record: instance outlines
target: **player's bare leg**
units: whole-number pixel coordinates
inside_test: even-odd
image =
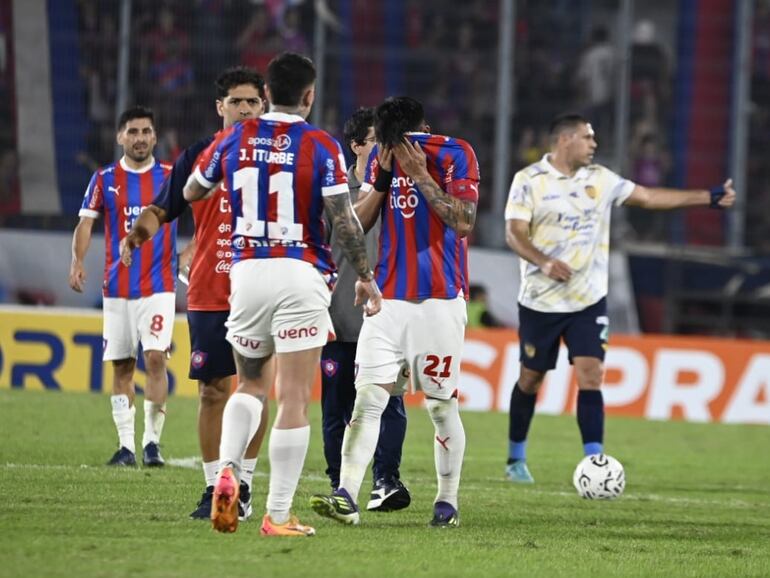
[[[220,466],[213,493],[211,517],[213,529],[223,532],[233,532],[237,529],[238,516],[239,480],[244,452],[259,428],[264,408],[272,381],[272,372],[264,370],[272,356],[260,358],[248,358],[234,351],[239,383],[237,391],[228,399],[223,412],[219,453]]]
[[[112,407],[112,414],[119,438],[120,447],[110,460],[107,465],[128,466],[136,466],[135,455],[135,393],[133,378],[136,360],[131,357],[126,359],[112,361],[113,373],[113,380],[111,401]]]
[[[357,503],[358,494],[368,465],[373,458],[380,432],[381,417],[387,405],[395,383],[377,385],[371,384],[358,387],[350,422],[347,427],[343,439],[339,489],[330,496],[316,495],[311,498],[311,505],[318,514],[348,524],[358,524],[360,519]]]
[[[310,428],[307,416],[307,408],[316,371],[320,361],[321,347],[301,351],[277,354],[277,371],[276,396],[278,408],[269,443],[269,454],[271,467],[269,492],[267,500],[267,512],[264,517],[261,531],[263,535],[301,536],[315,535],[315,529],[302,525],[290,510],[303,467],[310,439]]]
[[[146,467],[158,467],[164,465],[164,460],[160,454],[159,447],[166,414],[166,402],[168,395],[168,377],[166,369],[166,351],[152,350],[144,351],[145,371],[147,375],[144,404],[145,420],[145,428],[142,442],[143,450],[143,462]]]

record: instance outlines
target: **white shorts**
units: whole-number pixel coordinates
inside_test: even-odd
[[[407,377],[411,378],[411,391],[422,390],[427,396],[439,399],[450,399],[458,386],[465,327],[467,320],[466,301],[460,296],[454,299],[429,299],[419,302],[396,300],[383,300],[382,310],[377,315],[365,318],[358,342],[356,360],[357,371],[356,385],[396,383],[393,395],[403,394],[407,389]]]
[[[226,338],[237,352],[247,358],[259,358],[269,356],[274,352],[285,353],[306,350],[324,346],[333,330],[328,310],[330,303],[331,293],[321,273],[309,262],[291,258],[246,259],[233,265],[230,272],[231,287],[230,302],[230,313],[226,325],[228,329]]]
[[[103,360],[108,361],[136,358],[138,354],[138,343],[141,342],[144,351],[157,350],[166,352],[170,349],[175,318],[175,294],[171,292],[163,292],[144,297],[133,299],[104,297],[103,302],[103,337],[104,341]]]

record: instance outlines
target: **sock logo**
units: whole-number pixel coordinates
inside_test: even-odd
[[[444,450],[449,451],[449,449],[447,443],[450,438],[450,436],[448,436],[444,439],[442,440],[440,436],[437,435],[435,439],[444,449]]]

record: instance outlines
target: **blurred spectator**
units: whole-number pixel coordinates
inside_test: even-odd
[[[575,83],[577,87],[580,100],[581,108],[585,116],[591,120],[599,142],[606,140],[611,130],[613,84],[614,70],[614,52],[606,28],[600,27],[593,30],[590,42],[580,57],[575,75]]]
[[[488,300],[487,289],[483,285],[477,284],[471,284],[469,287],[469,300],[467,304],[467,315],[468,319],[467,328],[492,327],[501,327],[504,325],[496,319],[488,310]]]
[[[270,14],[264,6],[255,6],[251,11],[251,16],[246,25],[237,37],[236,46],[240,53],[240,63],[263,73],[267,70],[267,66],[270,61],[281,49],[280,39],[271,21]]]
[[[280,27],[280,31],[283,45],[281,51],[289,51],[304,54],[308,54],[308,43],[303,34],[300,26],[301,22],[299,8],[293,7],[286,10]],[[267,69],[257,69],[261,71]]]
[[[657,39],[656,25],[650,20],[641,20],[635,24],[631,49],[631,119],[650,114],[650,106],[655,107],[655,115],[660,112],[659,104],[668,102],[669,92],[669,72],[668,59],[665,51]]]
[[[630,147],[632,176],[631,180],[642,186],[649,187],[660,187],[666,185],[666,177],[670,164],[668,155],[664,150],[660,139],[655,133],[647,131],[643,123],[637,126],[637,132],[633,135]],[[667,214],[661,211],[650,211],[632,207],[627,207],[626,216],[628,222],[633,229],[638,240],[651,241],[659,241],[666,239],[666,232]]]

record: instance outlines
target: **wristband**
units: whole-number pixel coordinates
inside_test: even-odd
[[[722,209],[722,207],[718,204],[721,199],[727,194],[723,186],[718,186],[710,189],[710,202],[709,207],[713,209]]]
[[[387,171],[380,166],[378,174],[376,178],[373,186],[376,191],[381,192],[386,192],[390,191],[392,180],[393,175],[392,171]]]

